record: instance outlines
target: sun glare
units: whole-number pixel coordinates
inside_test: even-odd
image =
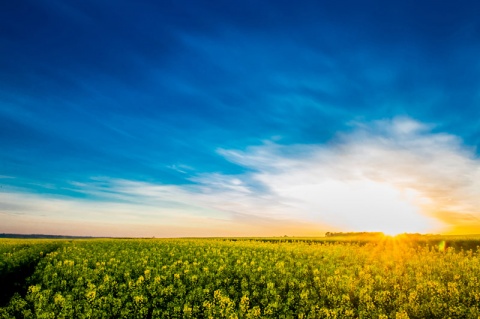
[[[382,232],[387,236],[394,237],[403,233],[408,233],[407,231],[399,230],[383,230]]]
[[[320,212],[318,218],[326,218],[328,222],[340,228],[361,231],[382,232],[388,235],[397,235],[403,233],[422,233],[431,229],[431,220],[420,213],[421,196],[413,190],[400,190],[393,186],[385,183],[374,182],[369,180],[343,181],[331,180],[316,186],[314,193],[304,189],[304,193]]]

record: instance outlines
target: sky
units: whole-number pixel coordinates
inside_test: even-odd
[[[232,236],[320,236],[329,231],[382,231],[386,233],[480,233],[480,1],[268,1],[185,1],[19,0],[0,3],[0,232],[7,233],[139,237]]]

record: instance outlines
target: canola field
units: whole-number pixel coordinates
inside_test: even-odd
[[[2,282],[2,303],[0,307],[0,318],[480,318],[480,252],[477,238],[419,239],[381,237],[367,240],[293,239],[102,239],[76,240],[44,240],[0,239],[0,278]]]

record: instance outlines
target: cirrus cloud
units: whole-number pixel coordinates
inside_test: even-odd
[[[367,123],[351,123],[351,132],[338,133],[335,139],[326,144],[308,144],[285,145],[270,141],[241,150],[218,149],[218,153],[227,160],[245,168],[246,173],[230,175],[217,172],[199,173],[190,178],[191,184],[170,185],[111,178],[95,178],[86,183],[72,182],[71,189],[84,194],[86,198],[52,198],[15,189],[0,194],[0,211],[5,221],[1,231],[11,230],[23,220],[30,218],[40,225],[55,221],[67,230],[76,225],[82,225],[84,233],[89,224],[96,224],[94,235],[105,234],[117,236],[124,234],[139,236],[148,228],[148,234],[171,236],[280,235],[287,233],[297,235],[316,235],[327,230],[383,231],[388,232],[474,231],[480,225],[480,200],[477,193],[480,188],[480,161],[473,150],[464,145],[461,139],[451,134],[436,132],[436,127],[404,117]],[[116,230],[108,231],[109,225]],[[31,225],[32,232],[38,229]]]

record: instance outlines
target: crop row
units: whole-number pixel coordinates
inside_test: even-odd
[[[444,251],[406,241],[387,239],[362,244],[348,243],[324,243],[237,241],[196,239],[126,240],[76,240],[47,255],[38,264],[25,297],[15,296],[7,307],[1,309],[4,317],[21,318],[447,318],[478,318],[480,313],[480,251],[448,249]]]

